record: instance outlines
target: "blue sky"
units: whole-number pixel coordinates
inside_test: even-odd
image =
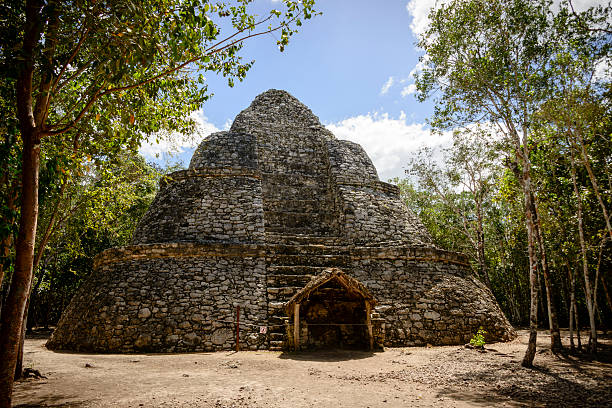
[[[376,2],[365,0],[319,0],[316,7],[324,14],[307,21],[282,54],[277,48],[275,35],[269,35],[248,40],[242,52],[244,59],[256,61],[245,80],[230,88],[224,78],[206,74],[210,90],[214,95],[197,114],[200,130],[197,135],[185,140],[175,137],[173,143],[147,144],[140,151],[149,159],[160,161],[168,160],[167,150],[178,152],[169,161],[181,160],[187,165],[197,143],[209,133],[227,128],[233,118],[260,93],[271,88],[284,89],[306,104],[339,139],[348,139],[361,144],[372,159],[382,180],[403,176],[405,167],[412,152],[424,145],[436,148],[450,145],[451,135],[431,135],[425,122],[432,112],[431,102],[419,103],[414,96],[413,74],[418,68],[418,58],[422,53],[416,48],[417,35],[426,29],[428,12],[436,0],[383,0]],[[273,8],[281,8],[278,0],[255,0],[255,7],[262,14]],[[593,0],[574,0],[574,5],[579,9],[598,2]]]
[[[422,120],[427,113],[413,98],[401,98],[396,86],[384,95],[380,95],[381,88],[390,76],[406,76],[417,62],[418,57],[413,46],[415,39],[409,26],[410,20],[405,1],[385,0],[383,5],[364,0],[320,0],[317,5],[324,13],[305,23],[284,52],[277,51],[274,34],[251,40],[245,44],[244,55],[253,58],[256,62],[243,83],[239,83],[232,89],[227,87],[223,78],[209,77],[209,86],[216,95],[204,108],[206,116],[216,125],[223,125],[226,119],[232,118],[258,94],[270,88],[285,89],[295,96],[317,113],[323,122],[336,122],[359,113],[377,111],[384,111],[397,116],[401,111],[408,109],[418,112],[418,120]],[[278,5],[268,0],[258,0],[273,7]]]

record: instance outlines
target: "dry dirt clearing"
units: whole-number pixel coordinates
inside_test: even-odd
[[[603,361],[596,362],[565,356],[554,356],[548,351],[549,337],[542,331],[539,336],[539,351],[535,360],[536,368],[531,370],[520,367],[527,337],[523,330],[518,339],[510,343],[487,345],[485,353],[457,346],[401,348],[388,349],[384,352],[331,351],[310,353],[248,352],[136,355],[103,355],[51,352],[44,347],[45,339],[27,339],[24,365],[40,370],[46,379],[27,379],[16,384],[14,404],[21,407],[277,407],[434,407],[503,406],[597,407],[612,406],[612,365],[608,357],[612,342],[609,337],[603,340]]]

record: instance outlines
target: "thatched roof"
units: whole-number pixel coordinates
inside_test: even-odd
[[[295,303],[301,303],[320,287],[329,282],[334,280],[344,287],[349,294],[359,296],[373,305],[377,303],[372,295],[362,283],[346,274],[345,272],[337,268],[325,268],[319,275],[315,276],[299,291],[289,300],[285,303],[285,310],[289,316],[292,314]]]

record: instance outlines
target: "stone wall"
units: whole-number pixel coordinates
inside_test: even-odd
[[[260,174],[250,169],[201,168],[172,173],[160,184],[160,191],[134,232],[132,243],[137,244],[171,242],[204,242],[213,241],[236,242],[262,242],[264,235],[264,217]]]
[[[378,182],[379,178],[376,170],[370,159],[362,147],[356,143],[344,140],[333,139],[327,142],[327,146],[329,151],[330,169],[336,183],[341,184],[357,184],[359,185]]]
[[[388,242],[404,242],[414,245],[431,244],[431,239],[429,235],[406,206],[397,197],[391,196],[381,188],[374,186],[340,185],[339,190],[345,221],[345,235],[349,242],[359,245],[370,245]]]
[[[370,245],[388,242],[402,242],[412,245],[432,245],[432,239],[420,221],[405,205],[399,198],[399,189],[395,186],[379,181],[377,173],[371,161],[361,146],[352,142],[333,140],[327,142],[329,150],[330,168],[332,182],[335,186],[336,204],[343,220],[342,233],[348,243],[359,245]]]
[[[475,279],[464,256],[436,249],[421,222],[400,200],[398,187],[380,181],[371,160],[358,144],[336,140],[309,109],[284,91],[271,90],[261,95],[236,117],[229,132],[218,132],[205,139],[196,150],[188,170],[176,172],[161,181],[159,193],[135,231],[132,246],[105,251],[96,258],[94,272],[75,296],[48,344],[50,348],[105,352],[155,351],[160,352],[218,350],[234,348],[235,305],[242,305],[241,338],[245,348],[281,350],[288,347],[285,302],[326,267],[338,267],[364,284],[377,300],[376,327],[385,332],[385,345],[456,344],[468,340],[482,325],[489,333],[488,341],[509,339],[515,334],[488,289]],[[259,325],[268,327],[267,334],[259,334]]]
[[[487,341],[507,341],[513,338],[514,332],[489,289],[476,279],[468,264],[459,262],[450,262],[444,259],[444,254],[433,252],[428,256],[419,257],[388,254],[379,257],[361,256],[352,259],[348,268],[351,272],[352,276],[364,283],[380,304],[375,309],[385,321],[385,346],[406,346],[431,344],[442,345],[461,344],[469,341],[481,325],[487,330]]]
[[[258,169],[258,163],[256,149],[256,138],[252,135],[241,133],[235,133],[223,131],[211,134],[199,144],[190,162],[189,169],[208,168],[231,168],[238,169],[242,168],[251,169]]]
[[[241,347],[251,349],[284,349],[287,344],[283,305],[314,276],[327,267],[339,267],[364,284],[377,300],[376,310],[383,322],[386,346],[434,344],[459,344],[469,340],[481,325],[488,333],[488,341],[510,340],[515,333],[496,303],[490,291],[475,279],[464,256],[431,248],[252,244],[248,245],[170,243],[143,245],[107,250],[96,259],[94,272],[72,301],[48,344],[48,348],[103,352],[124,352],[153,351],[160,352],[221,350],[235,348],[235,305],[241,304]],[[259,326],[268,326],[267,334],[259,334]]]
[[[181,246],[172,244],[135,247],[135,256],[129,251],[106,253],[107,259],[98,259],[96,269],[72,301],[48,345],[52,349],[56,348],[98,352],[150,352],[210,351],[229,349],[235,347],[235,312],[237,303],[241,305],[241,348],[248,349],[268,348],[267,337],[259,334],[259,325],[266,325],[267,311],[265,280],[265,261],[260,250],[247,246]]]

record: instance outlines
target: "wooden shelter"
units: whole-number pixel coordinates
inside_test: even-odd
[[[307,327],[307,338],[310,346],[327,345],[340,346],[344,343],[354,346],[359,344],[360,333],[366,333],[368,347],[371,351],[374,347],[374,337],[372,325],[372,311],[376,301],[372,295],[364,285],[338,268],[326,268],[318,275],[314,277],[285,304],[285,310],[288,316],[293,318],[292,333],[294,349],[300,349],[302,327]]]

